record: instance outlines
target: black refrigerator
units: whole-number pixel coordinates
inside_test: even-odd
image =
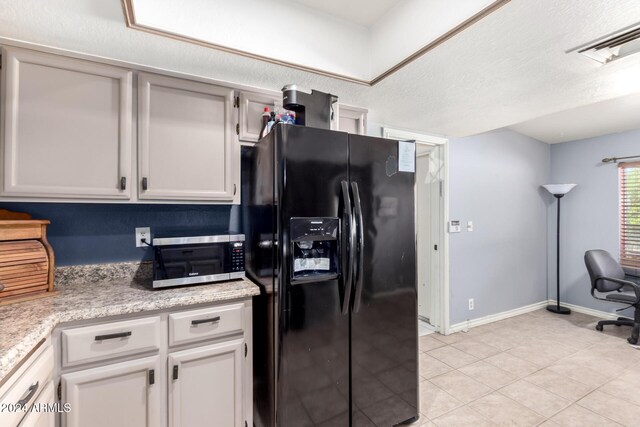
[[[350,426],[392,426],[418,417],[418,360],[416,261],[414,208],[415,146],[410,143],[293,125],[278,124],[251,152],[244,171],[247,184],[244,217],[248,245],[246,265],[248,276],[259,284],[262,293],[253,300],[254,369],[254,424],[259,427]]]

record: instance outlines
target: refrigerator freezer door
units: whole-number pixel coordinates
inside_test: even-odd
[[[348,181],[348,134],[288,125],[276,125],[276,158],[280,159],[276,176],[278,180],[277,187],[279,259],[278,263],[279,293],[277,359],[277,426],[349,425],[349,313],[343,314],[341,308],[345,289],[341,262],[345,254],[344,230],[339,231],[340,258],[337,263],[327,260],[329,270],[325,271],[321,261],[314,271],[318,279],[314,280],[311,274],[303,274],[306,263],[290,258],[308,251],[328,249],[331,245],[311,242],[292,245],[294,240],[302,240],[298,234],[291,235],[290,224],[301,222],[293,218],[315,218],[329,229],[339,219],[343,219],[342,192],[342,181]],[[322,273],[339,268],[337,277]],[[292,277],[309,279],[291,281]],[[300,271],[292,271],[297,264]]]
[[[417,311],[416,264],[414,214],[414,173],[399,171],[398,141],[354,135],[349,136],[350,163],[350,177],[356,205],[355,212],[357,224],[362,221],[362,230],[357,237],[358,246],[363,248],[362,257],[356,255],[355,281],[356,287],[351,318],[352,354],[352,420],[362,419],[363,414],[376,425],[390,426],[418,416]]]

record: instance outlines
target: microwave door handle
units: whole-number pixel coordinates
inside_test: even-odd
[[[341,235],[341,268],[342,270],[341,279],[344,290],[341,310],[343,315],[348,314],[351,296],[351,292],[353,275],[353,252],[355,241],[353,233],[353,219],[351,201],[349,191],[349,186],[347,181],[341,181],[341,193],[343,201],[343,206],[341,230],[340,237]]]
[[[352,182],[352,187],[354,203],[355,222],[357,229],[357,247],[356,251],[357,255],[357,270],[354,266],[355,284],[355,291],[353,311],[357,313],[360,308],[362,298],[363,284],[364,248],[364,238],[363,219],[361,203],[358,186],[357,182]],[[354,253],[354,259],[356,259],[356,255]]]

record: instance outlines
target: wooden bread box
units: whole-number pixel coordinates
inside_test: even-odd
[[[54,253],[46,238],[46,226],[51,223],[47,220],[19,219],[0,219],[0,305],[47,296],[54,294]]]

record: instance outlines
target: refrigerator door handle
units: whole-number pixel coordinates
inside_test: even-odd
[[[355,219],[357,231],[357,247],[354,255],[354,259],[357,259],[357,269],[354,267],[355,283],[355,291],[353,311],[358,312],[361,304],[363,285],[364,248],[364,236],[363,219],[360,195],[357,182],[353,182],[351,183],[353,195]]]
[[[351,296],[351,292],[353,276],[353,258],[355,242],[351,201],[350,196],[348,181],[342,181],[341,186],[343,202],[343,214],[342,219],[341,242],[342,250],[341,257],[342,279],[344,289],[342,305],[342,315],[348,314]],[[344,238],[348,238],[348,244],[344,245]],[[345,247],[348,253],[344,252]]]

